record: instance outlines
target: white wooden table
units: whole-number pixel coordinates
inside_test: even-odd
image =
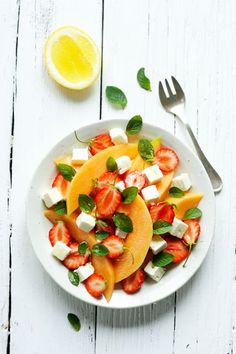
[[[233,354],[236,350],[236,259],[235,255],[236,205],[236,123],[236,41],[236,0],[71,0],[0,0],[0,108],[1,112],[0,147],[0,354],[19,354],[80,353],[139,354],[148,353],[173,354],[195,353],[202,354]],[[69,296],[55,284],[43,270],[32,251],[25,223],[25,200],[28,186],[35,167],[47,151],[64,135],[86,123],[100,119],[130,117],[140,113],[146,121],[155,123],[184,139],[182,130],[161,108],[157,94],[157,81],[173,74],[177,77],[185,89],[187,96],[187,112],[190,122],[210,160],[224,179],[224,190],[217,197],[217,220],[214,240],[204,264],[193,279],[179,291],[160,303],[137,309],[121,311],[106,310],[87,305]],[[43,63],[43,47],[45,39],[51,30],[65,24],[79,25],[93,37],[101,49],[103,60],[103,70],[100,78],[92,88],[80,93],[70,92],[57,86],[48,76]],[[127,95],[129,101],[125,111],[115,110],[107,103],[104,93],[105,86],[113,84],[121,87]],[[152,82],[152,93],[139,89],[136,80],[136,72],[143,65]],[[69,327],[66,317],[68,312],[77,313],[83,325],[78,334]]]

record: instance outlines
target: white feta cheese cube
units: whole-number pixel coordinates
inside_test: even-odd
[[[96,219],[91,215],[87,214],[83,212],[81,212],[77,218],[76,221],[76,223],[79,229],[88,233],[89,232],[94,228],[96,223]]]
[[[120,238],[125,239],[126,238],[128,233],[123,231],[118,228],[116,228],[115,233],[115,235],[119,236]]]
[[[66,244],[61,241],[56,241],[55,245],[54,245],[52,250],[52,254],[60,260],[62,261],[67,257],[71,250],[71,248],[66,245]]]
[[[173,221],[171,230],[169,231],[171,235],[175,236],[179,238],[182,238],[188,227],[188,225],[181,220],[175,217]]]
[[[118,169],[118,173],[121,174],[125,173],[126,171],[130,169],[131,165],[131,161],[129,157],[130,156],[122,156],[117,159],[116,160],[117,165]]]
[[[121,182],[117,182],[115,185],[115,187],[119,189],[121,192],[125,189],[125,185],[123,181],[119,181]]]
[[[53,187],[52,189],[48,190],[49,191],[45,193],[43,197],[43,200],[46,206],[47,207],[49,208],[56,204],[64,199],[63,195],[61,193],[58,189],[57,187]]]
[[[85,280],[94,273],[94,268],[91,263],[87,263],[84,265],[79,267],[74,271],[77,272],[79,276],[80,282],[83,282]]]
[[[150,248],[155,255],[160,252],[164,250],[166,248],[167,244],[167,243],[163,238],[158,235],[154,235],[150,243]]]
[[[115,145],[120,144],[127,144],[128,142],[128,138],[124,130],[120,128],[112,128],[109,133],[112,141]]]
[[[190,189],[192,185],[188,174],[187,173],[183,173],[178,176],[174,177],[172,181],[172,187],[176,187],[182,190],[182,191],[186,191]]]
[[[85,162],[89,159],[89,154],[88,147],[84,148],[74,148],[72,152],[72,162],[76,163],[77,164],[81,164]]]
[[[163,176],[163,175],[158,165],[156,164],[155,164],[151,166],[145,169],[144,169],[143,173],[144,173],[149,183],[152,184],[158,182]]]
[[[155,185],[153,185],[143,188],[141,192],[143,197],[146,202],[151,202],[159,198],[160,195]]]
[[[153,266],[152,262],[150,261],[146,266],[144,269],[144,270],[148,275],[148,276],[154,280],[154,281],[159,282],[163,276],[165,272],[165,269],[162,267],[157,267]]]

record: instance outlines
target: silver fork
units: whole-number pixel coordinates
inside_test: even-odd
[[[223,183],[221,178],[215,170],[207,159],[200,146],[199,145],[197,140],[192,130],[185,117],[185,112],[184,108],[185,104],[185,96],[183,90],[177,80],[173,76],[171,77],[175,91],[175,93],[173,93],[166,78],[165,80],[166,88],[170,97],[166,95],[161,82],[159,82],[159,95],[161,103],[167,112],[171,113],[176,116],[185,127],[189,134],[191,138],[195,148],[198,156],[204,166],[207,173],[210,179],[214,192],[217,193],[221,191],[223,186]]]

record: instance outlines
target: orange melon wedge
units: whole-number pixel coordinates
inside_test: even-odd
[[[170,197],[166,199],[166,202],[175,204],[177,208],[174,208],[176,218],[183,219],[185,213],[188,209],[192,208],[197,207],[197,206],[202,198],[203,198],[203,194],[201,193],[197,193],[189,192],[184,195],[184,196],[180,198],[176,198]]]
[[[116,159],[121,156],[126,155],[132,160],[137,156],[138,152],[137,148],[137,144],[120,144],[122,145],[113,146],[102,151],[94,156],[85,163],[80,169],[73,179],[71,185],[70,189],[68,193],[67,202],[67,210],[69,215],[76,209],[78,208],[78,196],[83,193],[88,195],[92,191],[93,185],[93,180],[101,176],[106,170],[106,163],[107,159],[111,156]]]
[[[125,241],[125,245],[129,250],[127,250],[119,257],[113,261],[115,277],[115,283],[119,282],[127,277],[138,269],[142,264],[145,258],[149,248],[150,242],[152,238],[153,234],[153,227],[151,218],[149,212],[145,203],[142,198],[138,195],[132,203],[127,205],[122,205],[118,210],[127,214],[131,219],[133,223],[133,231],[129,233]]]
[[[156,186],[160,194],[159,202],[160,201],[162,201],[167,197],[170,186],[174,175],[174,172],[170,172],[170,173],[163,175],[162,179],[156,184]]]
[[[87,233],[84,232],[78,228],[73,218],[67,215],[59,215],[51,210],[45,210],[44,215],[54,224],[59,220],[57,219],[64,221],[70,233],[75,240],[79,243],[83,241],[87,242],[91,249],[95,243],[96,245],[96,239],[93,232]],[[114,285],[115,279],[113,266],[111,262],[108,258],[94,255],[92,255],[92,263],[97,273],[103,275],[103,276],[107,283],[107,286],[104,293],[105,298],[108,302],[111,298],[114,289]]]

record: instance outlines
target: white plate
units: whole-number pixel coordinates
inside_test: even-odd
[[[194,154],[174,136],[164,130],[152,125],[145,123],[142,130],[142,135],[149,137],[161,136],[163,140],[164,144],[174,149],[177,153],[180,159],[180,163],[176,173],[183,171],[188,172],[193,184],[193,191],[204,192],[204,197],[200,204],[203,214],[201,221],[201,233],[198,244],[194,249],[188,262],[185,268],[180,264],[167,272],[159,283],[149,280],[144,283],[140,291],[132,295],[128,295],[119,288],[114,291],[111,301],[108,304],[105,299],[98,300],[89,295],[83,285],[76,287],[72,285],[68,279],[68,273],[66,268],[51,255],[51,247],[48,237],[48,232],[51,226],[50,222],[43,216],[44,205],[41,200],[42,193],[48,189],[51,184],[56,172],[53,162],[54,158],[60,155],[71,153],[72,147],[79,146],[73,133],[72,133],[59,142],[48,154],[41,162],[34,175],[30,188],[27,201],[27,220],[28,228],[33,248],[37,256],[44,268],[57,284],[69,293],[81,300],[99,306],[111,308],[130,308],[144,305],[161,300],[173,293],[187,282],[194,274],[202,263],[207,253],[214,232],[215,210],[215,199],[211,184],[202,164]],[[127,121],[115,119],[97,122],[81,128],[77,131],[82,140],[92,137],[113,127],[118,127],[125,128]]]

